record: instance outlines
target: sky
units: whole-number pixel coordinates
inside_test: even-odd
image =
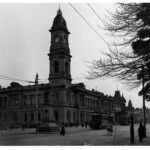
[[[39,79],[44,83],[48,82],[49,70],[49,59],[47,54],[49,53],[51,37],[48,30],[52,27],[53,20],[57,13],[59,7],[59,3],[6,3],[0,3],[0,71],[0,75],[6,76],[29,81],[34,81],[37,72],[39,75]],[[90,81],[85,79],[85,75],[87,75],[88,67],[88,63],[95,59],[100,59],[98,58],[103,57],[101,53],[107,51],[108,47],[103,40],[104,38],[107,42],[112,40],[112,38],[106,30],[102,29],[105,26],[91,10],[86,3],[72,3],[73,5],[84,17],[100,35],[102,38],[99,37],[83,20],[72,8],[68,3],[60,3],[60,7],[62,11],[63,16],[66,21],[68,29],[71,33],[69,36],[69,43],[70,51],[72,56],[71,61],[71,67],[72,83],[76,83],[83,82],[86,86],[87,89],[94,89],[108,95],[114,96],[115,90],[119,89],[122,95],[122,92],[128,104],[130,98],[134,107],[142,107],[142,97],[139,97],[138,94],[139,89],[134,90],[130,90],[120,83],[116,79],[98,80],[94,80]],[[108,10],[113,12],[115,9],[115,3],[91,3],[92,6],[102,19],[106,20],[106,15],[108,14]],[[8,80],[0,79],[0,85],[3,87],[7,87],[12,81]],[[29,83],[20,82],[20,84],[25,85]],[[150,105],[148,102],[146,105],[148,108]]]

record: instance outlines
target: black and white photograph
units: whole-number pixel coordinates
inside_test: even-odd
[[[4,146],[102,146],[131,146],[150,146],[150,44],[150,2],[132,2],[106,1],[101,2],[95,1],[83,1],[79,2],[69,1],[43,2],[0,2],[0,148]]]

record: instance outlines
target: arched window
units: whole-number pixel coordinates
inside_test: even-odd
[[[24,121],[27,122],[27,113],[25,113],[24,116]]]
[[[54,111],[55,120],[58,121],[58,112],[56,111]]]
[[[76,121],[76,115],[74,111],[73,115],[73,119],[75,123]]]
[[[68,62],[65,62],[65,73],[68,74],[69,72],[69,66]]]
[[[41,113],[38,113],[38,120],[41,121]]]
[[[56,60],[54,63],[54,73],[59,73],[59,64]]]
[[[67,113],[67,121],[70,122],[71,122],[71,115],[69,110]]]
[[[5,114],[5,122],[7,122],[7,114]]]
[[[34,122],[34,113],[32,111],[31,116],[31,121]]]
[[[18,116],[16,112],[15,111],[14,115],[13,119],[14,117],[14,121],[18,121]]]

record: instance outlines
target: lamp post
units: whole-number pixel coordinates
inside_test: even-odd
[[[39,110],[38,101],[38,74],[36,74],[35,82],[36,92],[36,113],[35,117],[36,115],[35,119],[37,126],[37,130],[36,130],[38,133],[38,122],[39,124],[38,115],[38,108]]]
[[[133,145],[134,141],[134,120],[133,113],[132,111],[130,118],[130,141]]]
[[[142,91],[144,90],[145,78],[146,80],[145,75],[146,77],[145,73],[145,69],[147,69],[143,66],[145,65],[143,65],[140,70],[139,75],[138,73],[137,79],[140,79],[138,80],[142,79]],[[145,108],[146,110],[145,103],[145,96],[144,91],[143,93],[143,98],[142,96],[143,100],[143,119],[144,133],[144,137],[146,137],[146,121]]]
[[[144,132],[144,137],[146,137],[146,121],[145,108],[146,110],[145,105],[145,94],[143,92],[143,118]],[[144,89],[145,80],[144,79],[144,66],[142,66],[143,77],[142,78],[142,88]]]

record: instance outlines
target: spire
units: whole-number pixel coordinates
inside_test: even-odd
[[[70,34],[70,32],[68,31],[66,22],[62,14],[62,12],[60,8],[60,5],[58,11],[57,9],[57,14],[54,19],[53,24],[50,30],[48,31],[52,32],[58,30],[63,30],[67,33]]]

